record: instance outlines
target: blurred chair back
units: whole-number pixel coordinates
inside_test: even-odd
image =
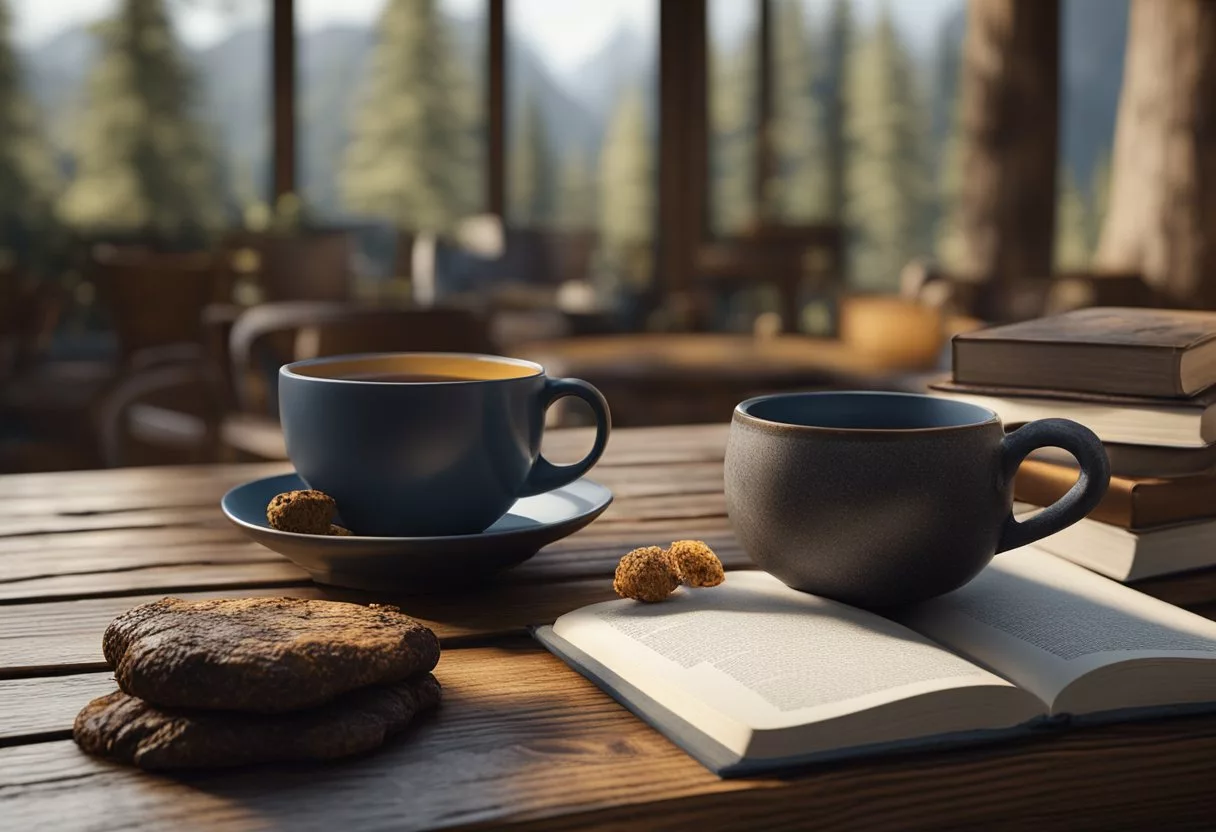
[[[202,311],[209,303],[227,299],[229,275],[220,258],[208,252],[165,253],[98,245],[91,252],[90,271],[96,282],[99,294],[110,314],[122,361],[125,366],[138,361],[139,356],[179,345],[202,345]]]
[[[135,370],[127,374],[104,396],[97,409],[99,441],[103,461],[109,468],[139,465],[212,463],[219,459],[223,404],[218,374],[210,363],[202,359],[158,365]]]
[[[799,313],[804,293],[809,291],[822,295],[833,295],[841,289],[843,278],[844,238],[842,226],[830,223],[798,226],[761,226],[742,236],[705,241],[697,249],[695,259],[696,288],[703,296],[745,287],[769,285],[775,289],[780,300],[780,315],[784,332],[795,333],[800,329]],[[705,318],[703,303],[698,317]]]
[[[313,357],[366,352],[429,351],[494,353],[495,349],[485,317],[465,308],[392,308],[354,304],[296,301],[266,304],[245,311],[232,328],[229,347],[233,382],[240,409],[273,413],[278,369],[282,364]]]
[[[308,301],[346,301],[352,294],[351,260],[353,246],[349,235],[344,231],[334,230],[308,233],[296,236],[262,235],[251,244],[260,254],[260,281],[264,300],[270,302],[295,300]]]
[[[66,301],[61,286],[50,282],[36,283],[22,280],[22,274],[18,269],[0,265],[0,381],[22,372],[38,362],[48,350]]]
[[[1100,306],[1138,307],[1143,308],[1179,308],[1185,305],[1159,291],[1145,281],[1140,273],[1086,272],[1067,272],[1056,275],[1048,292],[1045,310],[1047,314],[1057,314],[1081,308]]]

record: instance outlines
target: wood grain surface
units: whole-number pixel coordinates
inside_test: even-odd
[[[751,566],[730,533],[720,483],[726,426],[619,430],[593,477],[615,490],[616,502],[600,520],[490,584],[442,594],[381,596],[315,585],[288,561],[245,540],[218,512],[222,492],[250,478],[283,472],[283,464],[126,470],[0,477],[0,658],[0,829],[422,829],[445,828],[850,829],[971,828],[1211,828],[1216,806],[1216,718],[1190,718],[1074,731],[966,751],[921,753],[821,766],[785,777],[721,781],[526,637],[527,627],[611,596],[611,572],[627,549],[691,536],[708,540],[732,569]],[[115,614],[167,594],[196,598],[270,595],[395,603],[436,630],[445,646],[437,674],[446,689],[443,708],[381,752],[341,763],[273,767],[169,777],[154,776],[87,757],[68,739],[74,715],[87,701],[114,688],[100,651],[101,633]],[[1216,611],[1216,570],[1143,583],[1143,590],[1206,614]],[[589,431],[564,431],[547,436],[546,449],[555,459],[575,459],[590,443]]]

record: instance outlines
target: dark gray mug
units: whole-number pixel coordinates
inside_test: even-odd
[[[1078,521],[1099,504],[1109,482],[1109,467],[1104,447],[1090,429],[1062,418],[1032,422],[1006,435],[997,414],[976,405],[922,395],[858,392],[775,394],[747,400],[735,408],[726,454],[725,485],[728,515],[745,552],[761,567],[794,588],[859,606],[880,607],[922,601],[958,588],[978,574],[996,553],[1026,545]],[[1020,462],[1035,448],[1060,447],[1077,457],[1081,468],[1079,482],[1055,504],[1020,524],[1011,515],[1013,479]]]
[[[598,461],[607,443],[611,422],[608,405],[597,389],[580,380],[548,378],[538,363],[494,356],[433,353],[400,353],[329,357],[298,362],[281,367],[279,378],[280,417],[289,458],[308,485],[334,497],[342,520],[357,534],[372,536],[435,536],[479,533],[503,516],[518,498],[552,490],[578,479]],[[547,407],[567,395],[580,398],[590,406],[598,426],[592,450],[578,463],[554,466],[539,453]]]

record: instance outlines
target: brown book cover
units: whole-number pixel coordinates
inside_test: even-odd
[[[1135,478],[1173,478],[1216,473],[1216,445],[1199,448],[1176,448],[1114,443],[1105,443],[1112,476]],[[1079,464],[1066,450],[1048,447],[1036,450],[1030,455],[1032,459],[1077,469]]]
[[[953,380],[959,384],[1043,389],[1183,399],[1216,384],[1216,312],[1105,307],[1078,310],[1064,314],[958,334],[953,340]]]
[[[1107,491],[1099,506],[1088,516],[1098,521],[1135,531],[1216,517],[1216,474],[1166,479],[1112,477]],[[1015,478],[1015,499],[1041,506],[1049,505],[1064,495],[1076,481],[1079,472],[1074,468],[1033,460],[1025,460]]]

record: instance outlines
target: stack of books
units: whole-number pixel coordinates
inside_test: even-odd
[[[958,335],[953,341],[953,379],[933,385],[933,392],[988,407],[999,414],[1009,430],[1033,419],[1067,417],[1090,427],[1106,444],[1113,474],[1107,495],[1089,518],[1036,544],[1041,548],[1117,580],[1128,581],[1216,565],[1216,313],[1149,309],[1095,308]],[[1031,506],[1047,506],[1063,495],[1077,479],[1076,462],[1063,450],[1044,449],[1022,464],[1015,481],[1015,499]]]

